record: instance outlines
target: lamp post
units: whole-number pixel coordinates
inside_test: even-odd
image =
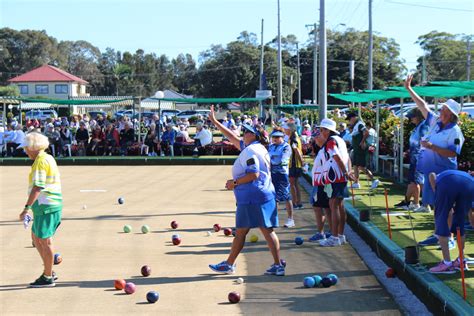
[[[162,91],[157,91],[155,94],[155,98],[158,99],[158,119],[159,117],[158,126],[158,141],[161,142],[161,130],[162,126],[161,122],[162,118],[161,111],[161,99],[164,98],[164,92]],[[162,150],[160,145],[160,157],[162,154]]]

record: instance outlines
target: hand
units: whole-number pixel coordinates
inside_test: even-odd
[[[421,146],[426,147],[424,148],[432,149],[433,144],[428,141],[424,140],[423,140],[421,141],[420,142]]]
[[[215,123],[217,120],[215,116],[214,105],[211,105],[210,110],[211,111],[209,115],[209,120],[210,118],[211,122]]]
[[[19,217],[20,221],[23,221],[25,217],[28,213],[28,211],[29,210],[25,209],[20,213]]]
[[[409,74],[406,79],[404,83],[404,87],[407,89],[411,88],[411,83],[413,78],[413,74]]]
[[[346,176],[349,180],[354,181],[355,181],[356,178],[355,177],[352,171],[348,173],[346,173]]]
[[[227,180],[225,187],[228,190],[233,190],[235,186],[233,181],[234,181],[232,178],[231,180]]]

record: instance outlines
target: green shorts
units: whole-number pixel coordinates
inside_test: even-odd
[[[32,231],[35,236],[42,239],[46,239],[52,237],[61,223],[62,207],[54,207],[43,205],[38,205],[36,202],[33,206],[33,212],[34,216],[32,226]]]

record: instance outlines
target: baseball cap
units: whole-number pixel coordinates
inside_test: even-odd
[[[286,135],[281,131],[277,130],[273,130],[270,136],[273,137],[283,137]]]

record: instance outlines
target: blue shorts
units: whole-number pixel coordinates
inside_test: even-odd
[[[349,192],[347,186],[347,182],[342,182],[344,183],[332,183],[331,185],[332,189],[332,193],[330,198],[339,198],[341,199],[349,197]]]
[[[289,177],[296,178],[301,177],[303,172],[302,173],[302,168],[292,167],[289,170]]]
[[[411,157],[410,160],[410,164],[408,174],[408,182],[410,183],[414,183],[422,185],[424,184],[424,179],[423,174],[416,169],[417,161],[416,157]]]
[[[312,188],[312,192],[310,196],[310,204],[314,207],[324,208],[329,209],[329,199],[326,192],[324,190],[324,186],[313,186]],[[316,201],[315,199],[316,196]]]
[[[435,204],[435,234],[446,237],[450,236],[450,232],[455,234],[458,226],[462,237],[464,234],[464,219],[472,205],[474,194],[474,181],[466,177],[455,175],[448,175],[437,181],[436,185]],[[449,228],[447,220],[448,220],[449,211],[454,207],[452,226]],[[458,188],[464,188],[461,190]]]
[[[236,228],[249,228],[264,227],[269,228],[278,227],[278,215],[275,198],[263,203],[264,204],[237,204],[236,217]]]
[[[273,186],[274,184],[276,195],[276,201],[280,202],[283,201],[291,201],[290,188],[289,178],[288,174],[280,173],[272,173],[271,175]]]

